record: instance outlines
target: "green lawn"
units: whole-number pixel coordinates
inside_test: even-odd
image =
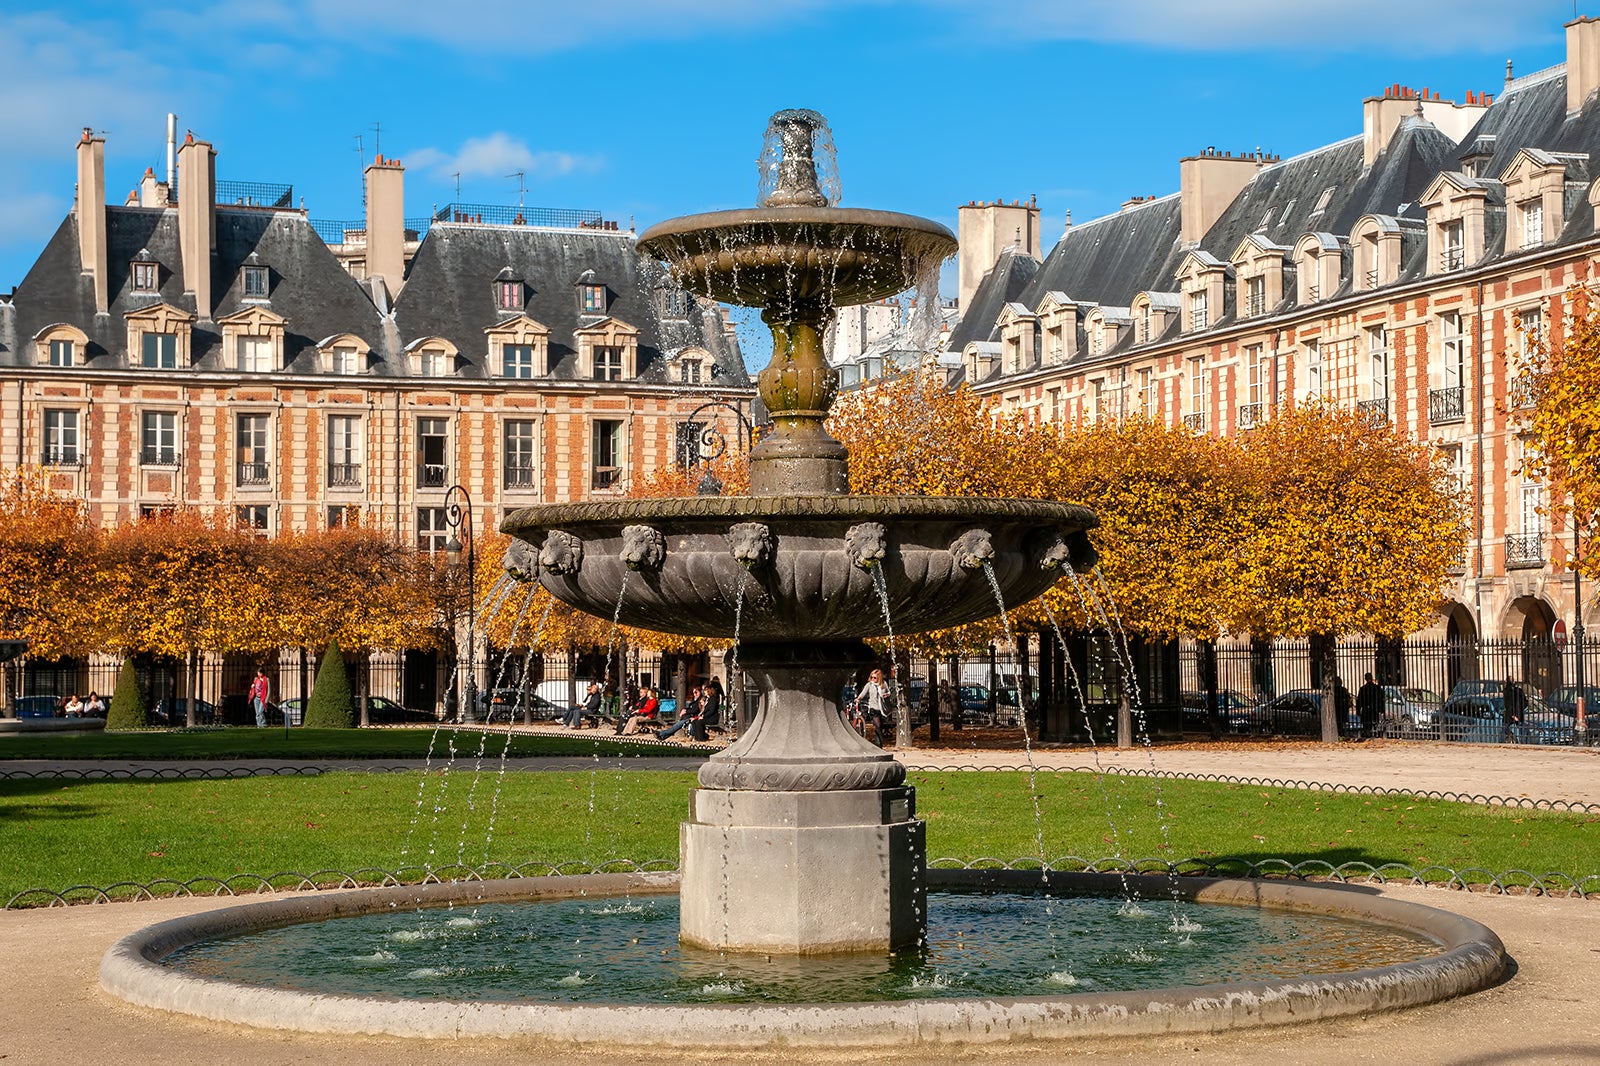
[[[508,772],[489,829],[498,779],[492,768],[475,781],[469,763],[449,773],[333,773],[320,776],[202,780],[0,781],[0,906],[24,889],[255,874],[477,864],[600,864],[620,860],[676,860],[678,832],[694,777],[682,772],[600,769],[590,773]],[[1166,818],[1156,817],[1157,783],[1148,779],[1041,773],[1038,784],[1044,854],[1049,858],[1188,858],[1387,863],[1600,877],[1600,816],[1524,812],[1434,801],[1365,797],[1198,782],[1160,782]],[[1025,860],[1040,853],[1026,773],[946,773],[915,774],[920,814],[927,819],[929,858]]]
[[[453,739],[457,749],[476,752],[481,741],[497,759],[505,743],[505,731],[439,729],[422,727],[337,730],[230,728],[70,734],[27,734],[0,736],[0,760],[29,759],[75,760],[104,759],[174,760],[197,759],[281,759],[294,760],[424,758],[432,744],[438,753]],[[683,746],[634,743],[614,738],[609,732],[589,731],[578,734],[513,734],[510,757],[611,754],[670,756],[687,754]]]

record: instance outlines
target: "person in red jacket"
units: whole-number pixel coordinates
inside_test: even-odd
[[[659,712],[659,704],[654,687],[644,687],[641,692],[641,697],[633,712],[628,718],[625,724],[621,725],[617,731],[618,735],[631,735],[639,733],[648,725],[656,722]]]

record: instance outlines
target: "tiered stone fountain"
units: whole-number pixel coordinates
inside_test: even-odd
[[[757,385],[775,427],[750,453],[750,496],[601,501],[525,508],[509,516],[501,528],[537,548],[539,581],[557,598],[594,614],[658,630],[738,641],[738,662],[758,679],[761,709],[743,738],[705,763],[681,837],[683,941],[728,950],[801,953],[895,949],[915,945],[924,933],[923,832],[902,764],[852,731],[836,706],[843,681],[875,656],[862,639],[886,634],[887,624],[872,570],[880,569],[891,620],[902,632],[966,623],[998,614],[996,589],[1008,604],[1026,602],[1053,585],[1065,560],[1082,565],[1093,556],[1084,532],[1097,522],[1085,508],[1049,501],[849,495],[846,451],[824,427],[839,381],[824,359],[822,340],[836,307],[873,301],[904,291],[957,249],[949,230],[931,221],[895,213],[837,208],[823,194],[813,151],[827,127],[814,111],[788,111],[773,117],[778,179],[760,207],[684,217],[659,224],[640,237],[640,251],[661,258],[688,289],[727,303],[763,308],[775,350]]]

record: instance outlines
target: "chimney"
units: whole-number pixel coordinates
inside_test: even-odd
[[[1579,110],[1600,85],[1600,18],[1584,16],[1566,24],[1566,62],[1567,108],[1569,113]]]
[[[1419,92],[1408,87],[1397,85],[1386,88],[1383,97],[1369,97],[1363,101],[1363,129],[1364,165],[1370,167],[1387,146],[1402,122],[1407,118],[1420,117],[1454,141],[1461,142],[1475,125],[1492,102],[1491,95],[1469,93],[1465,102],[1460,104],[1442,99],[1438,93],[1425,88]]]
[[[1204,153],[1180,159],[1180,240],[1186,244],[1198,244],[1206,233],[1254,176],[1260,164],[1259,160],[1247,154],[1236,157],[1219,153],[1213,148],[1208,148]]]
[[[1009,205],[1000,200],[992,202],[975,201],[958,208],[958,296],[960,309],[966,310],[981,280],[994,267],[1005,250],[1015,248],[1037,260],[1041,259],[1040,213],[1035,198],[1025,203],[1014,201]]]
[[[179,186],[178,205],[179,237],[185,292],[193,295],[196,315],[200,321],[210,322],[212,312],[212,254],[216,248],[215,175],[215,153],[210,142],[197,141],[190,132],[177,152]]]
[[[366,272],[368,279],[379,278],[383,280],[391,305],[404,285],[405,245],[403,205],[403,168],[398,160],[379,155],[366,171]]]
[[[107,269],[108,260],[106,196],[104,172],[104,138],[96,136],[86,126],[77,147],[77,184],[75,210],[80,251],[80,271],[93,277],[96,314],[106,313],[109,307]]]

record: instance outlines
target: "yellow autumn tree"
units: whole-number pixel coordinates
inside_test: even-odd
[[[1523,472],[1544,482],[1547,490],[1547,508],[1580,533],[1575,560],[1566,544],[1567,566],[1592,579],[1600,578],[1600,554],[1595,551],[1592,538],[1595,518],[1600,511],[1600,304],[1589,289],[1578,287],[1567,292],[1568,313],[1561,319],[1559,334],[1554,328],[1533,339],[1526,364],[1519,368],[1515,391],[1526,405],[1522,412],[1526,429]]]
[[[340,528],[283,534],[271,542],[270,597],[278,606],[273,625],[261,635],[268,646],[297,646],[320,649],[336,639],[343,650],[430,648],[439,644],[439,604],[445,593],[442,584],[447,578],[433,560],[396,542],[381,529],[356,523]]]
[[[95,558],[95,537],[80,501],[51,490],[48,473],[37,468],[5,470],[0,488],[0,615],[0,639],[25,639],[31,656],[47,659],[86,652],[95,647],[89,625],[93,615],[84,601]]]

